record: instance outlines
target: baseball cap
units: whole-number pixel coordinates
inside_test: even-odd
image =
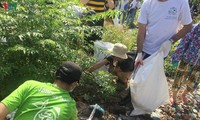
[[[69,61],[67,61],[62,64],[60,66],[57,70],[56,73],[56,79],[58,79],[69,84],[70,84],[77,81],[79,82],[79,81],[81,77],[82,71],[80,67],[80,65],[79,67],[76,63]]]

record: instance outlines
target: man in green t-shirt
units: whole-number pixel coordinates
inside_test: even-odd
[[[56,79],[54,83],[53,84],[49,83],[44,83],[32,80],[29,80],[24,83],[20,86],[13,92],[10,95],[0,102],[0,120],[4,120],[6,118],[7,114],[17,109],[16,114],[15,112],[14,120],[42,120],[46,119],[53,120],[77,120],[77,114],[76,103],[74,99],[70,97],[69,92],[73,90],[79,83],[79,82],[82,72],[81,68],[76,64],[72,62],[67,61],[62,64],[57,70],[55,75]]]

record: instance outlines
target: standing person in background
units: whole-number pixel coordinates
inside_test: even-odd
[[[53,120],[77,120],[77,114],[76,103],[69,93],[70,92],[77,86],[78,86],[79,82],[82,72],[81,68],[76,64],[72,62],[67,61],[62,64],[57,70],[55,74],[55,80],[53,84],[49,83],[42,83],[37,81],[31,80],[27,81],[24,83],[13,92],[10,95],[0,102],[0,120],[4,120],[9,112],[11,112],[17,109],[17,110],[14,117],[15,120],[48,120],[46,119]]]
[[[125,18],[127,14],[128,6],[129,5],[128,2],[130,1],[126,0],[121,0],[119,7],[119,9],[122,13],[123,14],[119,16],[119,19],[121,19],[121,23],[124,24]]]
[[[90,14],[91,13],[94,14],[101,14],[105,12],[107,7],[108,8],[113,9],[115,7],[114,2],[113,0],[80,0],[80,3],[85,5],[90,11],[90,12],[88,15],[88,16],[92,15]],[[94,43],[93,42],[97,40],[102,40],[102,33],[99,33],[99,34],[92,32],[89,36],[85,36],[86,43],[89,48],[89,50],[86,50],[87,53],[91,55],[95,54],[94,53],[94,51],[92,47],[91,46],[91,45],[94,46]],[[103,27],[104,23],[104,18],[100,18],[102,19],[94,20],[93,21],[88,23],[88,25],[94,27],[92,26],[97,27]]]
[[[85,5],[86,5],[87,8],[91,10],[93,10],[98,14],[105,12],[106,9],[105,8],[107,7],[111,9],[113,9],[115,7],[114,2],[113,0],[80,0],[81,3]],[[103,26],[104,22],[104,19],[101,19],[97,21],[94,25],[95,26]]]
[[[128,9],[127,18],[126,23],[129,27],[133,26],[134,19],[137,11],[137,9],[141,8],[140,7],[140,1],[138,0],[130,0],[130,3]]]
[[[170,98],[170,102],[172,106],[173,105],[177,103],[176,98],[177,98],[177,94],[182,85],[185,84],[187,86],[182,93],[181,98],[182,102],[187,102],[188,100],[186,96],[187,93],[189,92],[193,92],[197,87],[200,81],[200,21],[199,24],[194,27],[191,32],[190,32],[182,39],[181,40],[177,47],[175,51],[172,55],[172,63],[178,63],[178,66],[175,75],[174,82],[172,86],[172,90],[173,94],[172,98]]]
[[[188,0],[145,0],[142,5],[138,20],[138,26],[139,28],[137,38],[137,56],[135,60],[135,65],[136,67],[139,63],[143,65],[143,60],[160,49],[162,45],[166,50],[164,57],[166,57],[171,49],[171,45],[178,40],[183,37],[191,30],[192,26],[192,21]],[[178,31],[178,27],[180,23],[184,26],[179,30]]]

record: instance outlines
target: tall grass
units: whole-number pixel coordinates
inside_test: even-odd
[[[103,41],[108,42],[115,43],[119,42],[127,46],[128,50],[136,50],[136,41],[137,31],[139,30],[135,29],[129,29],[123,26],[119,27],[117,27],[112,25],[109,25],[105,26],[106,31],[105,29],[105,32],[104,30]]]

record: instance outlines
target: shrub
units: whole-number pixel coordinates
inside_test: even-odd
[[[23,82],[28,79],[35,79],[41,81],[47,81],[52,82],[55,69],[60,63],[67,60],[74,61],[78,61],[80,55],[78,54],[76,50],[79,50],[83,43],[82,34],[83,29],[80,25],[81,23],[79,18],[71,11],[62,12],[69,7],[67,6],[76,4],[73,2],[65,2],[61,0],[57,1],[53,1],[53,4],[46,4],[45,0],[36,0],[38,1],[31,0],[27,1],[19,0],[18,2],[18,6],[16,10],[2,10],[0,14],[0,38],[4,38],[7,40],[0,43],[0,55],[1,59],[0,64],[0,99],[4,98],[7,95],[11,92]]]
[[[92,28],[84,24],[82,20],[71,11],[73,10],[68,10],[69,6],[76,5],[77,1],[70,0],[66,1],[61,0],[53,1],[53,4],[46,4],[44,0],[36,0],[38,1],[31,0],[27,1],[19,0],[18,2],[18,6],[16,10],[9,10],[7,11],[3,10],[0,14],[0,58],[1,56],[0,65],[0,100],[4,98],[21,84],[25,81],[29,79],[35,79],[39,81],[49,82],[53,82],[54,78],[54,72],[58,65],[64,61],[73,61],[80,64],[84,71],[95,61],[91,57],[84,53],[85,52],[81,49],[85,47],[84,42],[85,31],[89,31],[88,34],[90,34],[91,30],[98,31],[98,28]],[[96,99],[95,96],[99,96],[96,98],[103,98],[106,96],[108,97],[110,93],[114,92],[115,89],[110,79],[113,79],[106,74],[101,74],[91,78],[85,75],[84,74],[80,84],[80,88],[77,88],[78,91],[86,90],[88,92],[82,94],[91,96],[91,98]],[[99,88],[97,92],[101,94],[97,94],[89,90],[91,90],[89,86],[84,85],[90,81],[92,86],[91,87]],[[3,39],[6,38],[6,41]]]
[[[119,42],[127,46],[128,50],[134,50],[132,49],[136,50],[136,43],[137,29],[130,30],[126,28],[119,28],[112,25],[105,26],[105,28],[106,28],[103,35],[103,41],[108,42],[115,43]]]

